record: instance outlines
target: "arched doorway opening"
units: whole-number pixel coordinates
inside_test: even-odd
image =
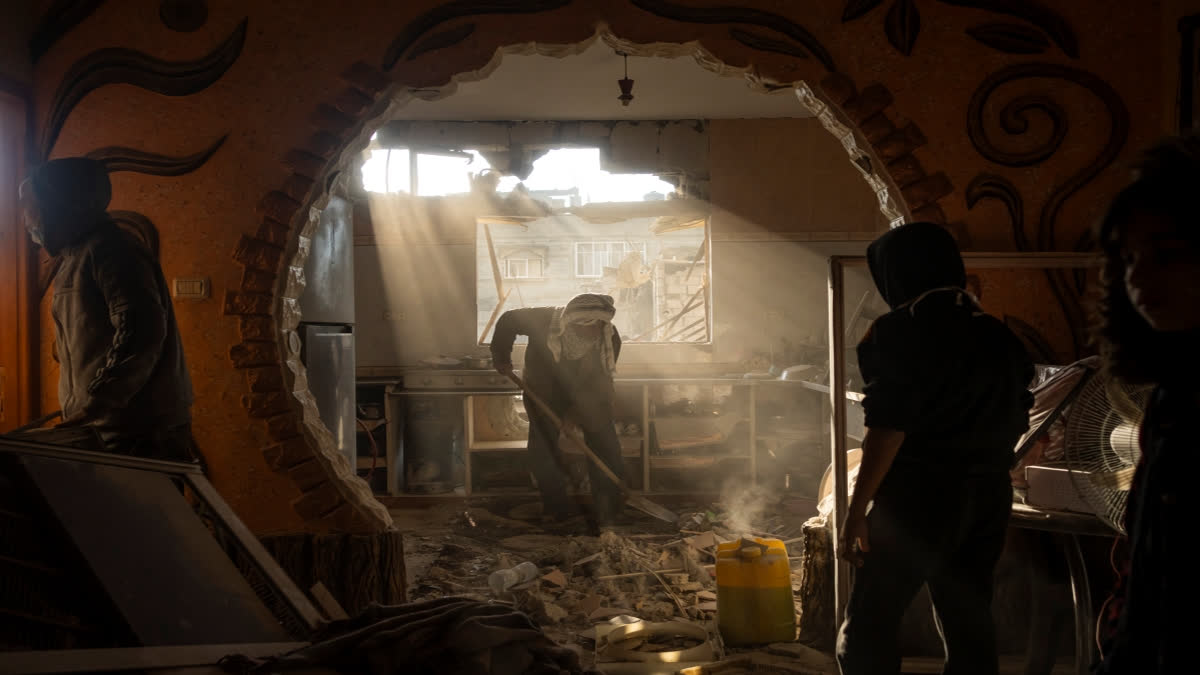
[[[925,141],[912,125],[897,128],[885,113],[892,100],[886,89],[876,84],[857,92],[852,82],[838,73],[825,78],[818,89],[802,81],[780,84],[757,75],[752,66],[733,69],[698,44],[634,44],[602,30],[586,41],[566,45],[520,44],[499,49],[485,68],[453,75],[444,86],[414,90],[401,83],[389,83],[382,73],[361,63],[350,68],[344,77],[352,86],[315,112],[314,125],[322,129],[286,157],[295,174],[281,190],[273,191],[263,199],[264,224],[258,237],[244,240],[235,256],[249,268],[276,265],[282,260],[284,272],[272,288],[273,319],[243,317],[243,340],[232,352],[239,367],[261,367],[271,363],[273,350],[279,355],[290,414],[273,416],[268,425],[274,442],[263,450],[272,468],[290,474],[305,494],[295,507],[305,519],[336,530],[375,531],[391,525],[387,512],[337,449],[338,444],[321,418],[302,359],[303,342],[297,331],[304,319],[299,307],[304,288],[304,266],[321,213],[338,194],[348,195],[354,178],[353,167],[376,131],[414,99],[440,99],[451,95],[459,83],[481,80],[498,68],[506,54],[534,53],[562,58],[579,52],[598,39],[614,50],[641,57],[689,57],[714,74],[743,74],[752,89],[763,91],[794,90],[796,105],[814,118],[844,149],[846,158],[877,202],[883,223],[898,223],[910,216],[941,220],[937,200],[951,191],[944,175],[927,176],[911,152]],[[261,297],[265,288],[242,288]],[[254,398],[260,394],[252,393],[248,407],[254,416]]]

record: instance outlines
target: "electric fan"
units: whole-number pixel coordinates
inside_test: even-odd
[[[1064,458],[1073,485],[1081,498],[1099,518],[1119,532],[1124,533],[1124,517],[1128,495],[1141,453],[1138,437],[1140,425],[1150,393],[1150,387],[1127,385],[1098,371],[1084,384],[1065,415]]]

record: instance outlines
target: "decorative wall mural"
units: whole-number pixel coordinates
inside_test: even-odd
[[[1079,57],[1077,38],[1064,18],[1036,0],[936,0],[942,4],[983,10],[1019,19],[1027,23],[991,22],[967,28],[967,34],[984,45],[1008,54],[1040,54],[1049,49],[1052,42],[1071,58]],[[893,47],[906,56],[912,54],[921,26],[921,15],[917,0],[893,0],[885,16],[884,27],[888,40]],[[841,21],[849,22],[864,16],[883,3],[883,0],[846,0]]]
[[[661,17],[686,23],[708,24],[753,25],[778,33],[792,41],[792,49],[801,48],[814,57],[830,72],[836,72],[837,68],[830,53],[811,32],[785,16],[757,9],[731,6],[691,6],[665,0],[630,0],[633,5],[643,10]],[[775,48],[764,51],[779,51],[778,47],[782,42],[774,40]]]
[[[237,59],[243,47],[246,33],[247,21],[243,20],[231,34],[210,53],[194,61],[173,62],[160,60],[138,51],[121,48],[108,48],[94,51],[76,62],[67,72],[55,93],[40,145],[44,157],[48,157],[54,146],[66,120],[76,105],[89,93],[102,86],[113,84],[128,84],[169,96],[180,96],[193,94],[203,90],[219,79]]]
[[[426,12],[408,24],[392,42],[386,51],[382,63],[383,71],[391,70],[420,38],[444,23],[457,19],[472,16],[504,14],[533,14],[561,8],[570,5],[573,0],[456,0],[445,3]],[[465,39],[468,34],[459,33],[457,41],[445,43],[444,47]],[[445,35],[452,35],[448,30]]]
[[[35,64],[60,39],[103,4],[105,0],[56,0],[46,11],[34,31],[29,44],[31,59]]]
[[[1026,135],[1029,129],[1029,114],[1041,114],[1050,121],[1051,130],[1047,139],[1024,151],[1005,151],[992,140],[984,115],[986,104],[1001,87],[1016,81],[1046,79],[1074,84],[1087,90],[1101,101],[1110,118],[1110,129],[1101,149],[1089,163],[1058,185],[1042,206],[1032,237],[1025,232],[1023,200],[1015,185],[1002,177],[986,173],[978,175],[967,188],[966,196],[969,208],[984,199],[998,199],[1008,210],[1016,248],[1023,251],[1057,251],[1057,220],[1064,203],[1114,161],[1127,141],[1129,132],[1129,114],[1120,96],[1102,79],[1086,71],[1056,64],[1029,63],[1010,66],[988,76],[973,94],[968,110],[968,131],[972,144],[985,159],[1005,166],[1022,167],[1042,162],[1057,152],[1067,134],[1069,123],[1066,110],[1047,94],[1017,96],[1001,107],[998,121],[1002,130],[1010,136]],[[1047,270],[1046,275],[1057,302],[1063,311],[1070,329],[1074,357],[1082,356],[1085,347],[1086,319],[1080,295],[1083,284],[1079,275],[1062,270]],[[1090,245],[1085,236],[1075,243],[1075,248]]]
[[[160,20],[167,28],[179,32],[192,32],[202,27],[208,19],[208,4],[206,0],[161,0],[159,11]]]
[[[196,170],[206,163],[224,143],[228,136],[227,133],[208,147],[196,153],[181,157],[174,157],[142,151],[136,149],[117,146],[104,147],[87,153],[86,157],[104,162],[109,172],[132,172],[162,176],[181,176]]]

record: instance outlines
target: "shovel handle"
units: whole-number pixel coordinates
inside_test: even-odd
[[[11,430],[11,433],[20,433],[40,428],[50,421],[62,416],[62,411],[55,411],[47,415],[37,418],[26,424]]]
[[[585,444],[572,436],[568,435],[564,437],[576,448],[582,450],[585,454],[622,492],[629,493],[624,484],[607,465]],[[560,419],[544,401],[527,387],[521,378],[514,373],[509,373],[508,377],[522,390],[523,395],[534,403],[555,425],[561,429],[562,423]]]

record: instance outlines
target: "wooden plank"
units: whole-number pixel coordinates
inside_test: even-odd
[[[483,227],[487,245],[497,293],[498,297],[505,298],[504,287],[498,259],[491,234],[489,225],[484,222]],[[501,300],[501,306],[504,300]]]
[[[226,656],[237,654],[253,658],[263,658],[289,652],[309,645],[302,642],[283,642],[279,643],[259,643],[104,649],[79,649],[44,651],[6,652],[0,662],[0,675],[56,675],[60,674],[129,671],[192,666],[213,665]]]
[[[508,289],[500,295],[499,300],[493,312],[479,337],[478,343],[483,344],[488,334],[499,317],[512,289]]]

